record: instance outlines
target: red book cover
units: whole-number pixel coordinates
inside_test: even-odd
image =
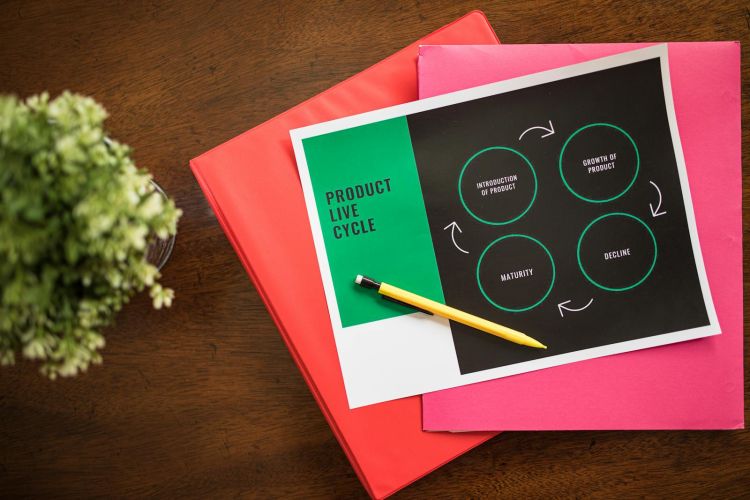
[[[698,340],[595,359],[427,394],[423,397],[423,422],[425,430],[442,431],[493,430],[668,429],[735,429],[744,427],[743,341],[741,108],[740,43],[728,42],[669,42],[668,47],[671,86],[704,262],[722,334]],[[421,47],[419,61],[420,96],[424,98],[637,49],[650,44],[616,43],[608,44],[579,44]],[[655,184],[648,189],[661,200]],[[654,197],[651,214],[660,210]],[[666,200],[661,215],[667,215]]]
[[[220,223],[267,307],[325,416],[368,493],[375,498],[384,498],[491,437],[495,433],[428,433],[422,431],[420,397],[412,397],[352,410],[348,406],[303,196],[289,134],[290,129],[418,99],[416,61],[420,44],[496,44],[500,42],[482,12],[474,11],[415,42],[372,67],[192,160],[191,168]],[[299,286],[302,275],[307,286]]]

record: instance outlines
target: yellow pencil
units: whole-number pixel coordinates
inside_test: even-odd
[[[361,275],[357,275],[355,283],[365,288],[377,290],[379,294],[393,301],[407,305],[426,313],[433,314],[446,318],[496,336],[515,343],[536,348],[546,349],[546,346],[534,339],[520,332],[449,306],[440,303],[385,283],[381,283]]]

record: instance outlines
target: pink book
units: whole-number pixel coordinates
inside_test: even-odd
[[[698,340],[590,360],[423,395],[423,429],[430,431],[627,429],[729,429],[744,428],[743,335],[742,202],[740,90],[740,46],[738,42],[669,43],[670,72],[678,126],[683,147],[702,251],[722,334]],[[419,90],[421,98],[529,74],[644,47],[649,44],[613,44],[464,46],[422,46],[419,58]]]

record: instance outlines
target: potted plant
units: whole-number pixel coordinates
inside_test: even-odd
[[[0,364],[13,364],[17,355],[41,362],[41,372],[51,378],[74,375],[101,361],[99,351],[105,342],[100,330],[112,322],[116,313],[136,293],[147,287],[156,309],[171,305],[174,293],[157,282],[160,276],[157,267],[146,259],[149,245],[156,240],[174,236],[181,210],[153,184],[150,174],[134,165],[128,147],[108,138],[102,125],[107,115],[103,107],[90,98],[65,92],[51,101],[46,93],[22,101],[12,96],[0,96]]]

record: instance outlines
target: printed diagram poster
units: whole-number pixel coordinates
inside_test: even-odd
[[[592,358],[713,335],[720,332],[704,269],[672,101],[666,46],[657,46],[295,130],[291,132],[350,407],[355,407]],[[548,346],[547,350],[529,348],[386,301],[353,283],[356,274],[363,274],[524,332]]]

